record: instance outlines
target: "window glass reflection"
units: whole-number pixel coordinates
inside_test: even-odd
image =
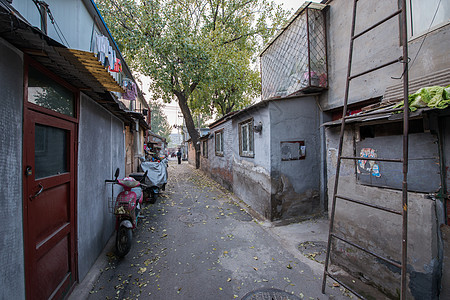
[[[67,153],[68,148],[67,145],[68,140],[67,133],[65,130],[48,126],[40,125],[36,125],[35,130],[35,179],[56,175],[68,172]]]
[[[74,106],[75,102],[73,93],[69,90],[56,82],[41,72],[30,66],[28,74],[28,101],[59,113],[74,117]]]

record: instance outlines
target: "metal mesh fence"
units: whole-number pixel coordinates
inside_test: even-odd
[[[261,57],[262,81],[262,100],[271,98],[288,96],[297,92],[309,90],[311,91],[321,89],[327,87],[327,69],[325,20],[322,11],[316,9],[306,8],[285,30],[265,51]]]

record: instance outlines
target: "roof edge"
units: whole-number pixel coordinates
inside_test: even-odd
[[[272,98],[260,101],[254,104],[240,110],[236,111],[234,111],[224,116],[210,124],[209,127],[211,129],[227,121],[228,120],[238,116],[245,112],[250,110],[255,109],[266,106],[270,102],[277,101],[290,100],[298,98],[314,97],[320,95],[320,93],[313,93],[309,94],[302,94],[296,95],[280,98]]]

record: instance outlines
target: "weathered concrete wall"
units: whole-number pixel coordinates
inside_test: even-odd
[[[447,24],[446,26],[437,28],[436,30],[430,32],[427,36],[422,46],[421,45],[425,36],[422,35],[409,41],[408,47],[409,57],[417,57],[409,71],[409,75],[410,81],[430,73],[445,69],[450,67],[450,54],[448,50],[450,47],[450,25]],[[417,55],[420,47],[422,47],[419,54]]]
[[[133,157],[134,159],[134,146],[133,148],[134,140],[134,136],[130,129],[130,126],[125,126],[125,154],[126,152],[125,159],[125,173],[123,174],[129,174],[133,172],[134,168],[133,169],[134,162]]]
[[[445,300],[450,299],[450,226],[442,224],[440,227],[442,233],[443,245],[443,260],[442,271],[441,290],[440,299]]]
[[[231,121],[226,122],[215,127],[210,129],[210,133],[213,137],[210,139],[208,139],[208,158],[202,158],[203,161],[208,161],[207,166],[204,165],[202,168],[207,170],[210,176],[228,190],[233,191],[233,170],[232,165],[233,155],[233,151],[232,147],[234,138],[232,134],[232,130]],[[215,148],[215,133],[222,130],[223,136],[223,156],[219,155],[216,155]]]
[[[114,216],[108,210],[108,202],[112,197],[112,186],[104,182],[105,179],[112,179],[116,168],[120,168],[120,177],[125,176],[125,143],[123,133],[123,123],[89,98],[82,94],[80,110],[78,161],[78,196],[77,205],[78,213],[77,217],[78,227],[78,256],[79,280],[83,279],[111,236],[114,230]]]
[[[188,152],[187,154],[188,162],[194,166],[195,166],[195,149],[192,142],[189,142],[188,145]]]
[[[141,170],[140,167],[140,162],[141,162],[140,158],[144,157],[144,151],[143,147],[144,143],[144,133],[143,129],[139,126],[139,131],[135,131],[134,134],[134,148],[135,150],[133,164],[133,172],[138,172]]]
[[[22,177],[22,165],[23,95],[23,54],[15,48],[0,38],[0,89],[2,93],[0,109],[0,175],[3,180],[0,189],[0,201],[2,209],[0,211],[0,257],[0,299],[25,299],[23,224],[22,203],[23,199],[22,188],[23,184]]]
[[[436,299],[438,290],[437,283],[439,273],[437,221],[435,201],[426,197],[426,194],[409,192],[408,197],[409,204],[408,215],[408,291],[410,299]],[[339,199],[336,206],[335,227],[337,233],[344,236],[364,247],[383,256],[401,262],[401,238],[402,220],[400,216],[340,200]],[[364,280],[368,281],[377,286],[386,293],[396,296],[400,285],[400,270],[373,258],[349,245],[340,242],[334,244],[336,251],[333,251],[332,262],[343,267],[355,276],[359,276],[363,273]],[[374,204],[394,209],[401,210],[402,203],[401,191],[383,188],[365,186],[357,183],[355,161],[342,160],[338,194],[353,197]],[[331,211],[331,203],[336,169],[339,132],[338,126],[326,129],[327,163],[328,167],[329,211]],[[354,156],[354,129],[349,125],[344,138],[343,156]],[[439,174],[428,174],[425,176],[439,176]]]
[[[321,106],[326,110],[342,106],[344,96],[347,73],[348,56],[350,40],[353,1],[337,0],[331,2],[327,12],[328,72],[329,90],[321,96]],[[356,74],[400,57],[402,53],[398,31],[398,18],[394,18],[360,38],[355,39],[352,69],[352,75]],[[448,37],[450,30],[450,25],[428,33],[420,53],[409,71],[410,80],[423,76],[428,73],[441,70],[450,67],[450,54],[446,49],[450,49],[450,41]],[[363,76],[352,81],[349,97],[349,103],[355,103],[359,101],[382,96],[388,86],[401,83],[391,77],[400,77],[403,68],[401,64],[395,64],[391,66]],[[356,32],[357,33],[374,24],[397,10],[397,1],[364,1],[358,3],[358,10]],[[409,58],[415,57],[423,40],[423,36],[409,40]]]
[[[204,171],[210,176],[211,176],[211,168],[210,159],[214,153],[215,152],[211,152],[211,148],[215,147],[214,146],[214,139],[212,138],[206,138],[208,139],[203,139],[200,141],[201,145],[200,167],[200,169]],[[207,143],[206,155],[204,155],[203,142]]]
[[[271,146],[270,141],[271,135],[270,116],[269,109],[266,107],[255,109],[250,109],[243,114],[232,119],[232,135],[233,171],[233,192],[256,212],[266,219],[273,220],[273,205],[271,202],[271,196],[272,190],[270,168]],[[262,123],[262,133],[254,133],[254,158],[239,156],[239,123],[247,120],[253,117],[254,125]]]
[[[319,110],[314,97],[297,98],[270,102],[269,106],[270,112],[270,150],[272,189],[273,217],[279,219],[302,219],[321,210],[320,203],[320,149],[319,126]],[[289,141],[303,141],[306,148],[306,159],[282,161],[281,143]]]

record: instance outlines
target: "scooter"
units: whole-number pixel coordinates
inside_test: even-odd
[[[150,162],[146,161],[141,163],[141,169],[149,174],[143,178],[147,177],[148,186],[147,190],[149,194],[150,203],[155,203],[160,195],[161,191],[165,191],[165,187],[167,183],[168,174],[167,169],[168,165],[168,161],[165,157],[162,161],[156,162]]]
[[[119,257],[123,257],[131,250],[132,234],[132,230],[136,228],[143,198],[143,191],[142,189],[146,187],[143,183],[131,177],[126,177],[122,179],[118,179],[120,170],[117,167],[114,180],[105,180],[105,182],[110,182],[122,186],[124,190],[118,194],[113,204],[113,212],[116,217],[116,240],[115,245],[116,249],[116,253]],[[144,178],[148,175],[145,173]]]
[[[144,191],[144,199],[149,201],[149,203],[154,204],[157,200],[161,192],[161,190],[165,192],[165,188],[167,181],[167,172],[168,162],[166,158],[161,161],[155,162],[145,161],[141,162],[141,169],[145,170],[145,173],[140,172],[132,173],[129,176],[134,178],[139,181],[146,184]]]

